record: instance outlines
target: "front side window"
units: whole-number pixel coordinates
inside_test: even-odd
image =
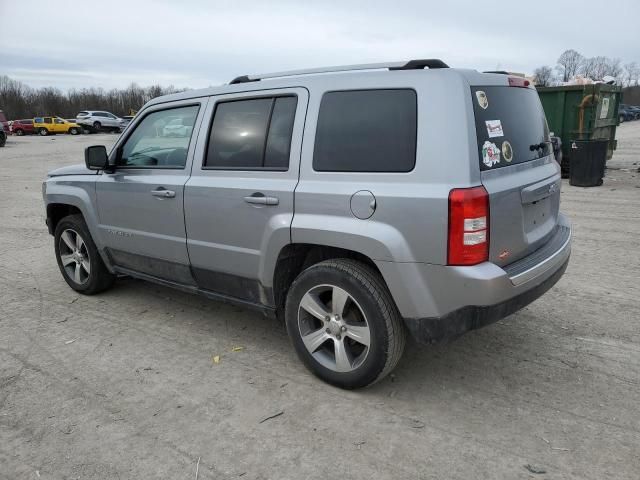
[[[200,106],[195,105],[158,111],[148,114],[137,126],[121,147],[121,153],[116,165],[128,167],[183,168],[186,163],[188,149],[198,111]]]
[[[313,160],[313,168],[317,171],[352,172],[408,172],[414,169],[416,154],[417,120],[417,99],[415,91],[410,89],[387,89],[383,90],[359,90],[328,92],[322,98],[318,119]]]
[[[288,170],[292,131],[297,103],[297,98],[293,96],[285,96],[221,102],[217,105],[210,133],[205,168],[239,169],[259,169]]]
[[[57,124],[63,124],[66,122],[63,119],[57,118],[55,120],[56,125]]]

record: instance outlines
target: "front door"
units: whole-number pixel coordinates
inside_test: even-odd
[[[254,303],[269,303],[267,291],[272,279],[265,275],[267,262],[276,258],[280,249],[290,242],[290,227],[293,216],[293,197],[298,178],[302,132],[308,97],[307,90],[300,88],[293,88],[216,96],[211,99],[207,114],[208,130],[202,127],[198,144],[203,147],[192,167],[192,175],[185,187],[185,216],[189,253],[193,274],[200,288]]]
[[[113,173],[104,172],[97,183],[96,189],[101,238],[113,263],[118,267],[185,284],[192,284],[186,245],[183,203],[184,186],[189,176],[198,128],[206,106],[206,100],[197,99],[150,107],[142,114],[135,125],[113,150],[110,159],[115,166]],[[187,127],[178,134],[163,129],[174,118],[180,118]]]
[[[53,130],[51,130],[55,133],[66,133],[67,131],[68,124],[62,119],[58,118],[54,118],[52,126]]]

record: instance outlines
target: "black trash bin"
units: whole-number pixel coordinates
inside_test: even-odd
[[[608,144],[608,140],[592,140],[588,141],[576,140],[571,142],[570,175],[570,185],[585,187],[602,186],[604,175]]]

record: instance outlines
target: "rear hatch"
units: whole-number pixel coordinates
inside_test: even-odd
[[[474,109],[481,181],[489,195],[490,217],[490,238],[489,261],[502,266],[509,264],[533,252],[544,245],[554,234],[557,227],[561,184],[559,167],[555,161],[546,119],[536,89],[525,87],[524,80],[510,77],[509,82],[522,86],[471,86],[471,92]]]

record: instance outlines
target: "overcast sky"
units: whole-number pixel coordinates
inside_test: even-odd
[[[318,66],[402,60],[416,58],[440,58],[451,66],[529,72],[543,64],[553,65],[563,50],[573,48],[588,56],[602,55],[640,62],[640,0],[623,0],[569,2],[561,0],[511,1],[498,2],[473,0],[438,2],[424,0],[348,1],[319,0],[307,1],[213,1],[73,0],[0,0],[0,72],[35,87],[54,86],[63,89],[94,86],[106,88],[123,87],[132,82],[145,86],[156,84],[197,88],[224,83],[238,75]]]

